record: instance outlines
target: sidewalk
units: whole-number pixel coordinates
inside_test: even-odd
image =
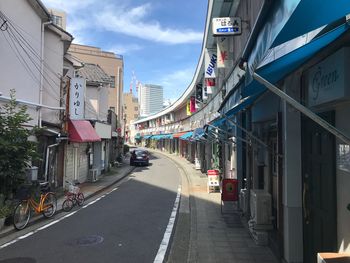
[[[85,198],[85,202],[90,198],[106,188],[112,185],[121,180],[129,174],[135,167],[129,165],[129,157],[125,157],[122,165],[118,167],[112,167],[111,171],[101,176],[99,180],[95,182],[85,182],[79,185],[80,188],[83,193]],[[12,225],[8,226],[4,226],[2,230],[1,228],[0,234],[0,238],[4,237],[16,231]],[[62,212],[62,204],[65,199],[65,195],[57,197],[57,209],[56,213]],[[37,220],[42,220],[42,215],[32,216],[30,223],[34,222]]]
[[[224,208],[224,212],[222,215],[220,210],[221,193],[207,193],[207,176],[194,169],[194,165],[181,157],[156,150],[155,152],[162,154],[173,160],[177,165],[182,167],[187,177],[187,181],[182,179],[183,190],[188,182],[190,205],[190,217],[189,254],[186,262],[192,262],[211,263],[215,262],[248,263],[258,262],[271,263],[277,263],[278,261],[268,247],[256,245],[253,240],[247,228],[244,227],[240,215],[236,210]],[[181,262],[170,251],[168,262]],[[184,197],[181,196],[181,203]],[[181,218],[181,210],[179,215]]]

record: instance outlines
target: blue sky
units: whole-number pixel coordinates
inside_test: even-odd
[[[46,7],[64,10],[67,14],[67,29],[75,38],[74,43],[96,46],[107,51],[111,51],[124,56],[124,92],[129,92],[133,70],[137,80],[144,84],[148,83],[162,85],[164,89],[164,98],[173,100],[178,98],[185,90],[192,79],[200,55],[204,31],[207,6],[207,0],[179,0],[175,1],[159,0],[146,1],[142,0],[42,0]]]

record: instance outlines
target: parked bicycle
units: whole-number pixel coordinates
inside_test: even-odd
[[[35,184],[30,187],[23,187],[20,189],[21,193],[20,201],[17,205],[14,210],[13,217],[13,225],[17,230],[21,230],[25,228],[30,220],[32,214],[32,210],[37,214],[43,214],[44,217],[49,218],[53,216],[56,211],[57,207],[57,199],[55,193],[50,191],[48,182],[44,182],[42,183],[35,183]],[[32,193],[33,186],[36,188],[36,193]],[[40,198],[37,198],[36,194],[40,194]],[[40,187],[40,190],[37,188]]]
[[[72,182],[65,181],[69,184],[69,189],[65,194],[66,198],[62,205],[62,209],[67,212],[71,210],[75,205],[81,206],[84,204],[85,198],[82,192],[80,192],[80,187],[76,186],[80,183],[76,181]]]

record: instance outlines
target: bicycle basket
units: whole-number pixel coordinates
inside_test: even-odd
[[[30,198],[31,196],[31,191],[32,193],[31,186],[20,186],[17,190],[16,192],[15,199],[21,200],[25,200]]]
[[[79,187],[73,185],[69,185],[69,192],[74,194],[78,194],[79,193],[80,189]]]

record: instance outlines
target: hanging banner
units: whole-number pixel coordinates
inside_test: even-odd
[[[215,73],[217,61],[217,57],[216,52],[215,52],[212,50],[205,49],[205,59],[204,57],[205,63],[205,78],[214,78],[216,77]]]
[[[204,101],[208,99],[207,87],[205,84],[202,89],[202,97]]]
[[[196,112],[196,108],[195,103],[196,105],[195,101],[195,99],[196,101],[195,96],[191,96],[190,99],[190,112],[192,113]]]
[[[227,37],[218,37],[217,40],[217,68],[232,68],[233,66],[233,47],[231,44],[231,39],[233,38]]]
[[[200,83],[199,82],[196,86],[196,102],[203,102],[203,96],[202,92],[203,94],[202,84]]]
[[[191,114],[190,105],[190,101],[187,101],[187,105],[186,110],[187,116],[190,116]]]
[[[70,119],[75,120],[80,120],[84,119],[84,110],[85,96],[86,82],[84,78],[72,78],[70,83],[69,110],[69,115]]]
[[[205,85],[207,89],[207,94],[213,94],[213,90],[215,87],[215,78],[213,79],[207,78],[209,79],[205,79]]]

